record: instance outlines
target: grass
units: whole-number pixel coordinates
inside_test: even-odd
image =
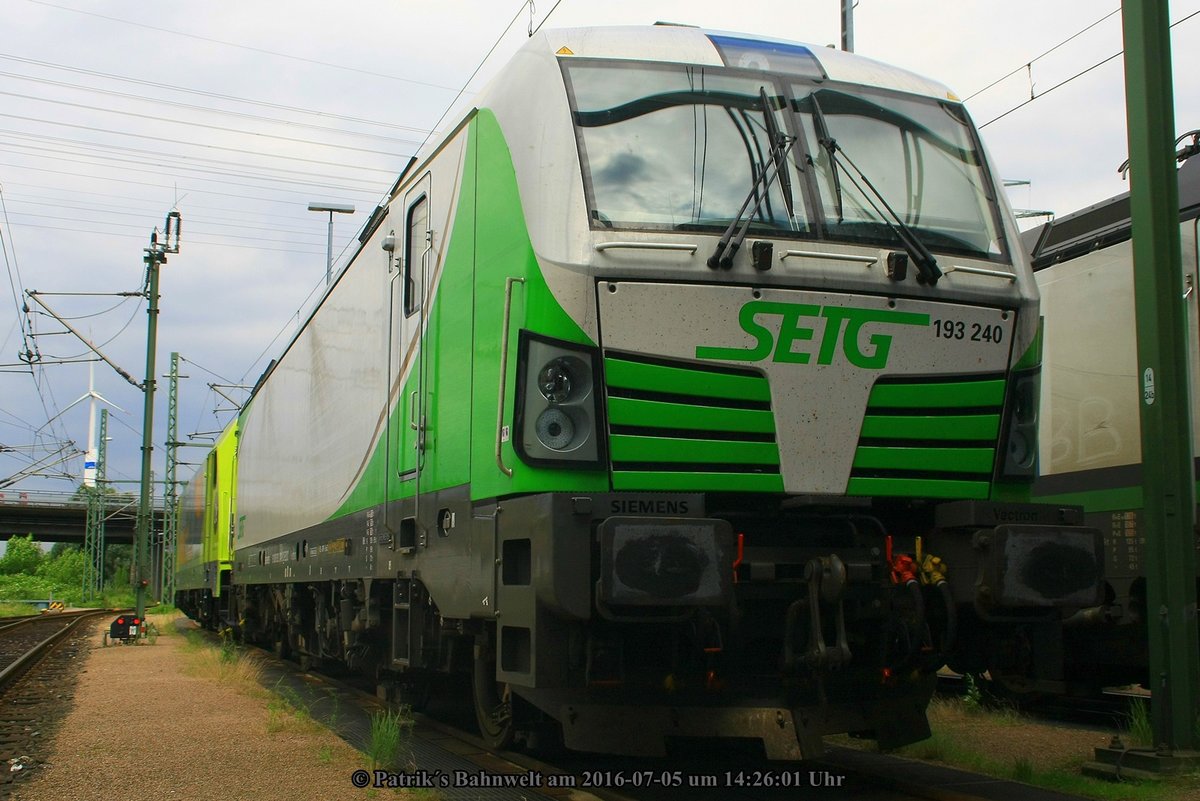
[[[283,731],[292,731],[311,734],[326,731],[326,727],[314,720],[306,701],[293,689],[283,685],[281,678],[271,690],[271,697],[267,704],[268,717],[267,726],[268,733],[275,733]]]
[[[198,632],[186,632],[183,648],[187,672],[191,675],[227,684],[248,695],[260,697],[263,693],[260,682],[263,667],[261,662],[252,654],[238,647],[231,638],[225,638],[219,648],[215,648]]]
[[[1149,703],[1139,698],[1131,700],[1127,717],[1127,731],[1130,744],[1135,747],[1149,747],[1153,745],[1154,738]]]
[[[366,753],[371,766],[371,770],[394,767],[400,755],[401,744],[413,722],[406,709],[402,708],[398,710],[385,710],[373,713],[370,723],[370,736]]]
[[[902,748],[897,753],[901,756],[920,760],[938,762],[985,775],[1008,779],[1065,793],[1106,801],[1190,801],[1197,798],[1200,776],[1173,777],[1154,784],[1112,783],[1081,775],[1080,768],[1083,762],[1091,758],[1091,753],[1066,747],[1058,754],[1047,753],[1048,749],[1031,746],[1025,751],[1004,748],[1003,743],[1014,738],[1023,739],[1042,726],[1022,716],[1011,706],[987,713],[985,705],[972,704],[962,699],[935,699],[928,710],[933,734],[929,739]],[[1052,739],[1063,736],[1055,729],[1046,726]]]
[[[23,616],[34,614],[38,611],[30,604],[11,602],[0,602],[0,618]]]

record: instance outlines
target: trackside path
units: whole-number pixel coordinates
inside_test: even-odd
[[[270,697],[266,692],[248,693],[232,683],[197,675],[183,636],[173,631],[152,645],[101,647],[102,626],[96,625],[69,714],[59,728],[54,743],[30,775],[12,787],[16,801],[130,801],[174,799],[193,801],[341,799],[364,799],[366,792],[352,788],[349,775],[361,765],[361,758],[350,747],[320,727],[291,723],[291,718],[269,708]]]

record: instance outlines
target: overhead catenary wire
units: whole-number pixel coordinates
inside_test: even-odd
[[[206,181],[222,186],[229,186],[260,190],[270,188],[259,185],[242,183],[223,179],[200,177],[191,180]],[[40,172],[80,177],[78,172],[69,172],[20,164],[0,163],[3,166]],[[87,178],[150,186],[160,189],[164,188],[161,183],[156,184],[134,181],[115,177],[88,175]],[[297,181],[286,181],[287,184],[331,189],[343,192],[361,194],[363,190],[335,187],[318,183],[305,184]],[[203,192],[241,198],[247,197],[239,194],[233,195],[195,188],[188,188],[193,192]],[[92,162],[63,158],[57,161],[103,167]],[[263,199],[264,202],[271,202],[291,204],[297,202],[275,199]],[[291,188],[280,190],[295,195],[305,194]],[[133,168],[123,170],[125,172],[152,172]],[[180,179],[188,176],[167,174],[168,178]]]
[[[1106,64],[1123,55],[1125,50],[1123,49],[1099,61],[1052,86],[1048,89],[1038,94],[1033,95],[1028,99],[1010,108],[1006,111],[978,126],[981,129],[1004,118],[1018,110]],[[1199,9],[1169,25],[1170,30],[1200,14]]]
[[[532,0],[523,0],[510,20],[501,32],[434,124],[430,128],[424,139],[414,152],[420,153],[457,102],[467,92],[467,88],[483,67],[527,7],[532,5]],[[292,321],[300,317],[304,309],[323,284],[318,283],[292,315],[288,319],[268,344],[259,354],[242,375],[238,383],[245,381],[250,374],[276,343],[292,325]],[[536,34],[559,6],[563,0],[558,0],[535,28],[530,31],[529,36]],[[342,259],[353,242],[348,242],[338,254],[338,259]]]
[[[0,134],[33,141],[58,143],[66,146],[57,148],[44,145],[15,142],[0,146],[0,152],[25,153],[34,157],[58,160],[58,156],[70,155],[93,160],[88,163],[104,166],[110,163],[120,165],[130,164],[142,166],[138,171],[146,172],[145,167],[160,166],[206,174],[226,175],[308,186],[320,185],[342,191],[366,193],[365,189],[348,185],[353,182],[369,186],[379,185],[377,180],[289,169],[282,166],[254,165],[206,157],[177,154],[110,144],[98,145],[63,137],[43,136],[0,129]],[[124,158],[108,151],[132,155],[141,154],[152,159],[169,159],[181,163],[164,164],[144,158]],[[342,181],[342,184],[316,184],[319,179]]]
[[[197,207],[189,206],[189,228],[195,232],[196,226],[217,225],[226,228],[267,231],[277,233],[292,233],[300,237],[310,237],[323,243],[324,235],[305,228],[291,228],[280,225],[249,225],[236,221],[243,218],[221,217],[212,217],[190,213]],[[112,208],[98,209],[93,206],[85,206],[59,202],[31,200],[22,198],[19,202],[21,206],[37,206],[69,211],[73,210],[88,213],[102,214],[106,216],[132,217],[144,220],[147,215],[145,211],[120,208]],[[298,218],[282,218],[298,224],[302,221]],[[32,214],[28,212],[13,212],[17,214]],[[106,225],[108,221],[96,221]],[[75,219],[57,217],[53,219]]]
[[[153,105],[160,105],[208,114],[226,116],[294,128],[302,128],[343,136],[409,144],[415,145],[416,141],[394,136],[354,130],[343,127],[334,127],[313,123],[267,116],[211,106],[205,106],[160,98],[154,98],[123,92],[5,71],[0,71],[0,77],[37,83],[71,90],[120,98]],[[413,126],[394,126],[398,129],[418,134],[426,134],[426,129]],[[48,97],[18,95],[12,92],[12,96],[25,97],[52,103],[65,103]],[[88,109],[111,110],[104,107],[97,107],[80,104],[74,104]],[[304,113],[325,117],[324,112],[306,111]]]
[[[185,142],[171,138],[71,123],[0,112],[0,117],[99,133],[111,134],[133,138],[176,144],[200,148],[245,154],[263,158],[280,158],[289,160],[326,166],[337,166],[342,168],[382,173],[395,173],[392,169],[347,164],[319,159],[314,159],[293,155],[283,155],[200,142]],[[407,158],[409,154],[395,154],[398,159]]]
[[[980,89],[967,96],[964,101],[968,101],[998,85],[1008,78],[1030,68],[1033,64],[1062,47],[1121,11],[1117,8],[1068,37],[1044,52],[1034,57],[1027,62],[1014,69]]]
[[[0,60],[8,60],[39,67],[53,69],[115,81],[187,94],[206,98],[238,103],[276,110],[317,116],[323,119],[332,119],[390,129],[401,130],[416,133],[425,133],[427,129],[387,122],[376,119],[361,118],[337,113],[224,94],[207,90],[203,90],[96,70],[86,69],[7,54],[0,53]]]
[[[328,147],[376,155],[395,157],[399,155],[393,152],[336,143],[325,141],[252,131],[189,120],[172,119],[158,115],[98,106],[4,91],[0,91],[0,96],[12,97],[32,101],[100,112],[162,123],[186,126],[188,128],[201,128],[224,132],[238,133],[258,138],[265,138],[313,146]],[[390,140],[400,144],[411,145],[417,144],[417,140],[394,138]]]
[[[131,240],[144,241],[144,235],[127,234],[74,227],[64,227],[25,223],[16,223],[19,227],[75,233],[84,233],[96,236],[106,236]],[[189,242],[199,245],[256,250],[272,252],[301,254],[306,255],[323,255],[324,250],[304,250],[289,248],[277,248],[221,242],[194,240],[193,235],[189,234]],[[144,226],[140,227],[144,232]]]
[[[8,186],[55,192],[68,192],[67,200],[76,200],[78,195],[87,195],[105,199],[106,205],[112,205],[111,201],[129,201],[120,207],[131,213],[145,214],[158,212],[162,205],[160,201],[108,192],[93,192],[82,190],[68,190],[56,186],[18,182],[8,182]],[[228,205],[209,205],[200,203],[188,202],[189,222],[201,219],[196,216],[195,212],[209,212],[237,214],[240,210]],[[52,205],[60,205],[65,208],[77,208],[61,198],[47,195],[29,194],[22,191],[15,198],[23,204],[28,204],[43,201]],[[311,219],[308,215],[273,213],[256,209],[252,215],[256,218],[281,220],[286,222],[299,223]],[[203,217],[204,221],[224,223],[233,222],[233,218],[223,217]],[[146,207],[141,209],[135,209],[130,203]],[[243,215],[236,219],[244,219]]]
[[[449,91],[454,89],[450,86],[349,66],[227,41],[148,24],[55,4],[44,0],[26,0],[26,2],[106,20],[112,22],[133,26],[168,34],[245,50],[275,57],[382,78]]]
[[[515,14],[496,39],[442,113],[431,127],[430,130],[416,150],[417,154],[421,151],[460,98],[465,92],[470,83],[476,76],[529,4],[533,0],[522,0]]]

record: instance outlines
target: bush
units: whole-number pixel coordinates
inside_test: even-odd
[[[15,575],[8,575],[0,574],[0,600],[20,600],[49,599],[56,590],[55,586],[44,578],[38,576],[21,574]],[[62,595],[55,594],[56,599]]]
[[[16,536],[9,538],[4,556],[0,556],[0,575],[33,574],[45,558],[39,545],[33,542],[31,534],[24,537]]]

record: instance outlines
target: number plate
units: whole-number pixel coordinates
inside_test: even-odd
[[[129,636],[137,636],[138,627],[134,625],[131,625],[128,630]]]

